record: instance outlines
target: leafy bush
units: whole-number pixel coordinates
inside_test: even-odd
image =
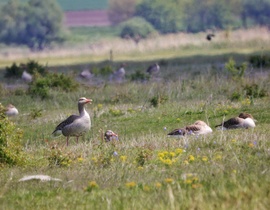
[[[56,146],[52,148],[51,148],[49,152],[48,158],[49,164],[49,166],[54,166],[65,167],[70,165],[72,161],[72,159],[71,154],[67,153],[64,152],[63,149],[60,148]]]
[[[130,75],[131,82],[132,81],[146,81],[150,79],[148,78],[150,78],[148,74],[146,74],[140,70],[137,70],[136,72]]]
[[[66,76],[63,74],[58,74],[54,73],[52,74],[48,74],[44,77],[41,76],[37,74],[35,77],[34,81],[30,84],[29,89],[28,91],[30,95],[34,96],[38,96],[44,99],[49,97],[49,92],[50,88],[57,88],[61,90],[70,92],[75,90],[78,88],[78,84],[70,77]]]
[[[5,77],[8,78],[14,77],[19,78],[21,77],[24,70],[31,74],[38,73],[44,76],[45,75],[48,73],[45,67],[46,66],[41,65],[37,62],[33,60],[28,61],[30,62],[25,63],[27,64],[22,63],[19,65],[18,65],[15,63],[13,63],[10,67],[6,67]]]
[[[22,136],[23,134],[22,130],[16,128],[14,124],[5,116],[5,109],[0,103],[0,168],[6,165],[12,166],[13,165],[23,165],[25,162],[25,155],[23,152],[23,147],[21,143]]]
[[[254,56],[250,56],[249,59],[249,63],[253,65],[253,66],[258,68],[263,67],[269,67],[270,65],[270,56],[262,55],[264,56],[258,55],[252,55]]]
[[[151,34],[156,33],[156,31],[151,24],[144,19],[140,17],[135,17],[121,24],[121,32],[120,36],[123,38],[133,38],[133,39],[138,37],[142,38],[146,38]]]
[[[235,59],[230,58],[228,62],[225,65],[226,70],[231,74],[232,78],[237,79],[241,78],[243,77],[245,72],[247,68],[247,64],[245,63],[240,64],[242,65],[236,65],[235,61],[233,60]]]
[[[248,85],[244,86],[243,90],[244,90],[246,96],[256,98],[260,98],[264,97],[268,95],[266,90],[264,89],[260,89],[258,85],[256,84],[250,84],[252,85]]]
[[[234,92],[233,92],[230,98],[231,101],[237,101],[241,99],[242,98],[242,94],[236,91]]]
[[[150,101],[150,102],[152,106],[157,107],[161,104],[163,104],[169,99],[167,98],[169,97],[165,96],[158,94],[158,95],[153,97]]]
[[[113,73],[113,70],[111,66],[107,65],[103,67],[99,69],[100,68],[95,67],[92,69],[92,73],[97,76],[99,75],[103,76],[107,76]]]
[[[6,71],[4,77],[6,78],[17,77],[17,78],[21,77],[22,73],[23,73],[23,69],[15,63],[13,63],[10,67],[6,67]]]

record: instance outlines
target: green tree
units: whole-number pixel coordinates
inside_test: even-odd
[[[63,13],[59,7],[54,0],[38,1],[40,0],[30,0],[26,3],[22,3],[16,0],[11,0],[1,8],[0,13],[1,16],[0,23],[1,30],[0,35],[0,41],[8,44],[12,44],[27,45],[30,49],[35,50],[41,50],[55,41],[59,42],[63,40],[63,34],[62,21]]]
[[[246,0],[244,4],[243,17],[244,17],[243,21],[245,22],[246,26],[251,25],[257,25],[264,26],[262,25],[270,26],[270,0]]]
[[[137,1],[138,0],[109,0],[109,4],[108,15],[111,22],[115,25],[127,20],[133,16],[135,12]]]
[[[193,0],[188,2],[185,6],[185,22],[186,28],[188,32],[197,32],[215,28],[220,29],[225,29],[229,27],[234,28],[240,26],[240,12],[233,10],[234,5],[237,3],[232,0],[221,0],[217,1],[213,0]]]
[[[162,33],[169,33],[176,32],[184,30],[183,19],[183,2],[185,2],[186,1],[176,0],[169,0],[165,1],[155,0],[144,0],[137,6],[136,13],[137,16],[141,16],[153,25],[156,29]]]

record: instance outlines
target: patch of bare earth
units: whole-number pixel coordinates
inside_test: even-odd
[[[69,11],[65,12],[65,20],[64,22],[65,26],[70,27],[89,26],[109,26],[110,24],[109,18],[108,17],[107,10],[84,10],[82,11]]]

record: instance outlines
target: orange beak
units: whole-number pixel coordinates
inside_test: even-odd
[[[86,103],[90,103],[91,104],[92,103],[92,99],[88,99],[87,98]]]

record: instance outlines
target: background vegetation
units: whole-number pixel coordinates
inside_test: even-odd
[[[116,27],[92,28],[73,28],[66,36],[67,41],[61,45],[52,43],[50,47],[38,52],[34,52],[25,47],[9,46],[4,45],[0,50],[0,99],[0,187],[0,206],[4,209],[208,209],[269,209],[270,159],[269,127],[270,121],[269,103],[270,91],[269,63],[270,59],[269,47],[270,43],[268,27],[232,30],[246,21],[246,26],[257,25],[256,21],[249,16],[237,18],[240,13],[234,12],[240,8],[243,12],[242,1],[229,1],[226,6],[240,5],[220,11],[215,1],[205,1],[195,4],[198,8],[191,7],[188,1],[174,1],[184,6],[186,12],[192,16],[195,11],[204,11],[198,5],[209,7],[207,15],[202,13],[195,18],[188,30],[200,31],[200,24],[205,24],[203,28],[224,26],[227,30],[216,30],[212,41],[206,40],[206,31],[194,34],[182,33],[149,36],[137,43],[133,40],[118,38],[122,30],[120,24]],[[77,112],[77,99],[83,96],[93,99],[93,103],[86,107],[91,116],[92,124],[91,131],[77,143],[72,139],[69,146],[65,147],[65,137],[53,138],[51,134],[57,124],[68,116]],[[213,133],[205,136],[190,136],[178,139],[168,138],[166,134],[173,129],[190,124],[199,119],[204,120],[213,128]],[[251,113],[257,121],[255,129],[243,129],[224,131],[215,129],[214,126],[231,117],[236,116],[241,112]],[[126,77],[122,83],[114,83],[109,80],[110,74],[120,66],[125,61]],[[42,174],[62,180],[45,182],[38,180],[18,181],[25,176]],[[161,68],[160,77],[152,78],[146,74],[147,66],[157,62]],[[119,134],[119,141],[105,143],[102,135],[108,128]],[[4,107],[11,102],[19,109],[19,115],[14,117],[6,117]],[[213,14],[216,9],[220,15],[235,14],[237,19],[227,20],[218,17],[213,21],[208,14]],[[24,68],[33,74],[33,81],[25,84],[20,76]],[[152,7],[159,5],[161,12],[168,12],[161,1],[153,1]],[[81,78],[80,73],[84,70],[88,70],[92,73],[90,78]],[[172,21],[168,26],[189,28],[184,24],[176,26],[168,13],[168,20]],[[182,14],[180,20],[187,21],[190,17]],[[148,0],[135,3],[147,4]],[[169,2],[168,7],[173,5],[173,0]],[[221,8],[224,2],[220,1]]]

